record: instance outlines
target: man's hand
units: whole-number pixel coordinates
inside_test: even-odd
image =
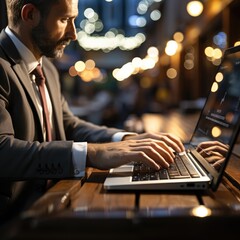
[[[144,134],[132,135],[126,135],[123,140],[132,140],[149,139],[153,139],[161,141],[163,141],[170,147],[175,151],[177,152],[181,152],[185,150],[185,149],[182,142],[179,138],[172,134],[168,133],[142,133]]]
[[[115,167],[135,161],[144,163],[150,167],[157,170],[162,167],[166,168],[170,166],[168,165],[174,161],[174,155],[173,151],[182,152],[184,148],[180,140],[176,137],[170,134],[147,134],[133,135],[125,137],[124,141],[119,142],[115,142],[100,144],[88,144],[87,166],[102,169],[109,169]]]
[[[227,152],[228,152],[229,146],[220,142],[216,141],[207,141],[203,142],[198,145],[196,150],[210,163],[211,163],[213,167],[217,170],[219,170],[222,164],[225,160]]]

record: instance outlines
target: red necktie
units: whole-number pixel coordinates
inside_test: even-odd
[[[50,122],[49,112],[47,106],[46,96],[45,91],[45,78],[42,71],[41,65],[39,64],[33,72],[34,75],[35,73],[36,79],[36,83],[39,89],[42,104],[43,114],[43,119],[46,131],[46,139],[47,141],[51,141],[52,139],[51,127]]]

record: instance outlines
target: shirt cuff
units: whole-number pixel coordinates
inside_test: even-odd
[[[117,142],[122,141],[123,137],[127,135],[136,135],[136,133],[130,132],[117,132],[119,133],[115,133],[112,137],[112,142]]]
[[[85,174],[86,163],[87,151],[87,142],[74,142],[72,148],[72,157],[74,169],[74,177],[83,177]]]

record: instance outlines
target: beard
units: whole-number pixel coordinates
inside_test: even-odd
[[[45,55],[46,57],[53,58],[57,58],[62,56],[64,51],[64,49],[63,45],[68,46],[71,40],[69,39],[61,39],[57,41],[55,41],[52,39],[48,37],[50,35],[44,25],[43,21],[41,20],[38,25],[34,28],[32,30],[32,38],[34,43],[38,50],[39,52],[40,50],[41,55]]]

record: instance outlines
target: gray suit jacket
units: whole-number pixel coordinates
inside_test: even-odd
[[[53,123],[56,140],[48,143],[43,141],[43,135],[40,123],[40,116],[30,79],[25,66],[16,48],[3,29],[0,35],[0,205],[2,197],[8,200],[11,199],[14,182],[17,181],[29,180],[34,185],[36,179],[52,179],[69,178],[73,177],[73,167],[71,157],[71,150],[73,141],[88,142],[106,142],[111,141],[112,135],[120,130],[101,126],[97,126],[79,119],[73,115],[69,109],[68,105],[61,93],[58,73],[55,67],[47,58],[43,57],[43,68],[47,81],[47,85],[52,103],[53,107]]]

